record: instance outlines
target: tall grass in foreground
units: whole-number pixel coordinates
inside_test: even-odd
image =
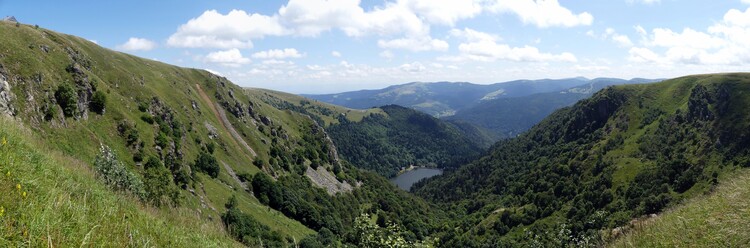
[[[665,212],[652,220],[647,221],[610,245],[612,247],[750,247],[750,170],[737,171],[735,177],[720,184],[712,194],[692,199],[674,209]]]
[[[141,205],[136,198],[115,193],[96,180],[89,166],[85,163],[57,152],[34,140],[33,134],[22,127],[20,123],[5,117],[0,118],[0,247],[69,247],[73,246],[142,247],[228,247],[240,245],[224,234],[220,223],[200,220],[193,211],[181,208],[173,209],[157,209]]]

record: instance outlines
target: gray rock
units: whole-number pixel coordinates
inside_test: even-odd
[[[0,74],[0,115],[11,116],[11,117],[15,115],[15,110],[11,102],[14,97],[9,84],[6,79],[6,77],[2,74]]]
[[[17,19],[13,16],[5,16],[7,17],[3,18],[3,21],[13,22],[18,23]]]

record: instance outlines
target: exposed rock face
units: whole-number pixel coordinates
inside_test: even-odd
[[[339,182],[333,174],[321,166],[315,170],[308,166],[305,174],[311,181],[315,186],[326,189],[327,193],[330,195],[334,195],[340,192],[350,192],[354,189],[347,181]]]
[[[17,19],[13,16],[8,16],[4,18],[3,17],[3,21],[6,21],[18,23]]]
[[[218,132],[216,128],[214,126],[207,122],[204,123],[204,124],[207,129],[209,138],[211,139],[215,139],[218,138]]]
[[[7,81],[6,77],[0,72],[0,115],[11,116],[11,117],[15,115],[15,110],[13,107],[11,102],[14,97],[10,87],[10,85]]]
[[[77,117],[84,119],[88,119],[88,113],[89,105],[91,101],[94,91],[94,89],[88,76],[84,71],[84,67],[77,63],[74,63],[67,68],[67,71],[72,74],[75,82],[78,97],[77,108],[79,113],[77,113]]]

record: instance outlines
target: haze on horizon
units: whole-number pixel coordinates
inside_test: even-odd
[[[354,90],[379,88],[409,82],[458,81],[485,84],[521,79],[585,77],[648,78],[669,78],[688,74],[745,71],[750,63],[750,0],[701,1],[649,0],[582,1],[562,0],[407,0],[367,1],[351,0],[227,1],[188,2],[178,1],[142,1],[104,2],[91,0],[62,3],[55,1],[30,0],[26,1],[0,1],[0,16],[16,16],[19,21],[86,38],[108,48],[185,67],[203,68],[224,76],[242,86],[274,89],[294,93],[331,93]]]

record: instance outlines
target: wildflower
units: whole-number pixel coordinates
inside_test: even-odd
[[[11,176],[11,172],[9,171],[7,171],[6,176],[10,177]]]
[[[19,190],[21,190],[21,185],[19,184],[16,185],[17,190],[21,191]]]
[[[27,193],[25,190],[22,194],[22,197],[25,198],[26,198],[27,194]]]
[[[0,206],[0,217],[4,216],[4,214],[5,210],[3,206]]]

